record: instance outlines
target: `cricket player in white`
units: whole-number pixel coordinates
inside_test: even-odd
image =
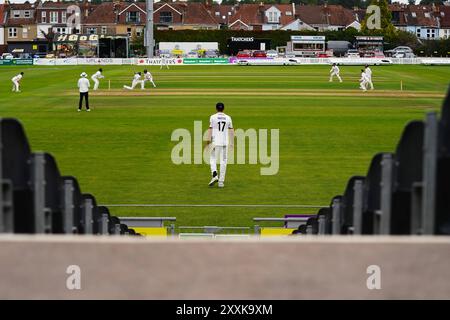
[[[367,91],[368,78],[366,73],[365,70],[361,70],[360,87],[363,91]]]
[[[144,72],[144,79],[141,83],[141,89],[144,89],[145,87],[145,82],[147,82],[147,81],[152,83],[154,88],[155,86],[156,88],[156,85],[153,80],[152,74],[145,69]]]
[[[226,171],[228,146],[233,147],[234,135],[234,131],[231,117],[223,113],[224,107],[224,103],[218,102],[216,106],[217,113],[210,117],[210,125],[208,131],[208,141],[211,145],[210,165],[212,176],[209,186],[213,186],[217,181],[219,188],[224,187],[224,183]],[[220,158],[220,175],[217,174],[217,159]]]
[[[141,72],[136,72],[134,76],[132,82],[132,87],[124,85],[123,87],[124,89],[133,90],[139,83],[142,86],[143,79],[142,81],[141,76]]]
[[[96,73],[92,75],[91,79],[92,79],[94,83],[94,86],[93,91],[98,90],[99,84],[100,84],[99,79],[101,79],[105,77],[102,74],[102,68],[100,68]]]
[[[333,78],[335,75],[342,84],[342,80],[340,76],[340,70],[336,63],[333,63],[332,67],[330,71],[330,75],[329,82],[332,82],[333,80]]]
[[[11,80],[13,83],[12,92],[20,92],[20,80],[22,79],[24,72],[22,72],[12,78]]]
[[[160,68],[161,70],[164,66],[168,69],[169,69],[169,65],[167,57],[164,55],[162,55],[161,58],[161,63]]]
[[[369,86],[370,86],[371,91],[372,90],[374,90],[374,87],[372,81],[372,71],[369,66],[370,65],[365,65],[365,71],[367,78],[367,83],[366,87]]]

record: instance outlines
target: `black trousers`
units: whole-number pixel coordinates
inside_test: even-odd
[[[85,99],[86,109],[89,110],[89,97],[88,92],[81,93],[80,91],[79,108],[80,111],[82,108],[83,97]]]

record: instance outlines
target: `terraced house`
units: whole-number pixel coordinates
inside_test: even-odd
[[[291,30],[295,31],[306,30],[315,30],[319,31],[334,30],[342,30],[351,27],[355,28],[359,30],[360,26],[359,16],[353,10],[347,9],[339,5],[325,5],[319,6],[287,4],[278,4],[270,5],[262,4],[246,4],[238,5],[234,8],[233,13],[228,24],[229,28],[235,30]]]
[[[4,28],[6,20],[6,15],[5,6],[4,4],[0,4],[0,52],[4,52],[6,50],[5,43],[6,45],[5,39],[5,35]]]
[[[450,38],[450,2],[445,5],[404,5],[396,4],[389,6],[392,13],[392,22],[398,29],[410,32],[416,35],[420,39],[429,40]]]

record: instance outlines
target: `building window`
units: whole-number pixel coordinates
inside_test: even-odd
[[[43,23],[46,23],[47,22],[46,11],[42,11],[41,15],[41,19]]]
[[[279,19],[278,17],[278,13],[276,12],[269,12],[268,18],[268,22],[271,23],[278,23]]]
[[[13,18],[20,18],[20,11],[16,10],[14,10],[13,13]]]
[[[8,30],[8,34],[9,38],[17,38],[17,28],[9,28]]]
[[[28,30],[25,26],[22,30],[22,38],[28,38]]]
[[[286,11],[286,16],[292,16],[292,12],[290,11]]]
[[[425,12],[424,15],[426,18],[430,18],[430,13],[429,12]]]
[[[107,27],[106,26],[102,26],[101,29],[101,34],[106,35],[107,33]]]
[[[66,28],[56,27],[58,28],[55,28],[53,29],[55,33],[60,34],[66,34]]]
[[[414,17],[415,19],[416,15],[416,12],[412,12],[411,14],[413,18]]]
[[[56,12],[52,11],[51,13],[50,11],[50,23],[58,23],[58,12]]]
[[[87,28],[87,33],[90,34],[96,34],[97,33],[97,29],[95,28],[90,27],[92,28]]]
[[[30,11],[24,11],[24,17],[26,18],[30,18],[31,16],[31,15]]]
[[[127,28],[127,34],[130,38],[132,35],[132,29],[131,28]]]
[[[132,23],[139,23],[140,21],[140,16],[139,12],[135,11],[130,11],[132,12],[127,12],[127,22]]]
[[[161,12],[160,15],[160,23],[172,23],[173,19],[172,14],[172,12]]]
[[[67,12],[63,11],[65,12],[60,13],[62,14],[61,18],[61,22],[64,23],[68,22],[67,21]]]

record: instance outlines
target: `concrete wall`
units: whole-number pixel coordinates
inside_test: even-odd
[[[282,240],[274,240],[221,241],[153,240],[130,238],[71,237],[53,236],[0,236],[0,299],[32,298],[99,299],[294,299],[360,299],[450,298],[450,238],[387,238],[381,237],[286,238]],[[71,265],[78,265],[81,269],[81,290],[70,290],[66,289],[67,269]],[[366,284],[368,276],[367,267],[376,264],[381,268],[381,290],[369,290]]]

